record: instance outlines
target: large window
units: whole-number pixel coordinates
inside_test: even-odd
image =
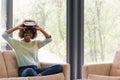
[[[119,9],[120,5],[120,0],[91,0],[85,0],[85,7],[84,11],[85,15],[84,17],[85,23],[84,22],[85,32],[84,30],[85,35],[84,39],[85,41],[84,54],[85,64],[92,63],[105,62],[109,62],[113,60],[114,56],[116,50],[120,49],[120,17],[120,11]]]
[[[34,20],[43,28],[49,33],[53,36],[52,37],[53,41],[44,47],[39,50],[39,56],[41,61],[60,62],[66,62],[66,0],[13,0],[13,27],[20,24],[20,23],[26,19],[32,19]],[[39,31],[39,37],[38,35],[37,39],[44,39],[44,37]],[[19,32],[15,32],[15,34],[13,34],[13,37],[18,39],[18,35],[16,34]]]

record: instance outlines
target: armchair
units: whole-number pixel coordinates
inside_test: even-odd
[[[83,65],[82,70],[82,79],[84,80],[88,79],[93,80],[120,80],[120,51],[116,51],[115,57],[112,63],[105,63],[97,64]]]

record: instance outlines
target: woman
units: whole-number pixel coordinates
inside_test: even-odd
[[[42,69],[39,65],[38,67],[38,50],[42,47],[46,45],[48,43],[52,41],[51,36],[50,34],[49,34],[38,25],[35,22],[36,21],[29,20],[25,20],[22,24],[10,29],[6,31],[2,34],[3,38],[10,44],[10,46],[14,49],[18,65],[18,73],[20,77],[35,76],[43,76],[47,75],[54,74],[61,72],[62,72],[62,66],[60,65],[55,65],[43,68]],[[42,41],[40,40],[33,40],[37,35],[37,31],[43,32],[41,33],[44,35],[46,39]],[[14,31],[18,30],[19,30],[19,36],[21,39],[22,40],[17,40],[12,38],[11,36],[10,38],[10,34],[14,32]],[[31,27],[31,26],[28,27],[28,22],[30,22],[35,23],[35,25]],[[23,23],[27,23],[27,24],[23,24]]]

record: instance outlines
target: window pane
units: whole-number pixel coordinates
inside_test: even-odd
[[[1,0],[0,3],[0,33],[2,29],[1,24]],[[0,51],[1,49],[1,36],[0,37]],[[1,32],[0,34],[1,35]]]
[[[6,29],[6,0],[0,0],[0,50],[6,50],[6,45],[5,42],[6,44],[5,40],[1,37],[1,35]]]
[[[17,25],[26,19],[32,19],[34,20],[43,28],[49,33],[53,36],[52,37],[53,41],[49,44],[45,46],[46,47],[40,49],[39,54],[40,60],[47,61],[48,63],[48,61],[52,62],[50,61],[56,62],[54,61],[61,62],[66,62],[66,0],[13,0],[13,23],[15,27]],[[43,39],[44,37],[40,32],[39,35],[37,39]],[[15,35],[19,32],[15,32],[15,34],[13,36],[18,39],[18,35]]]
[[[84,53],[85,59],[84,57],[85,64],[91,63],[106,62],[110,62],[112,61],[114,57],[115,51],[119,49],[120,45],[120,27],[119,28],[120,24],[120,11],[119,9],[120,5],[120,0],[89,0],[85,0],[85,12],[84,10],[85,16],[85,24],[84,22],[85,28],[85,46],[84,50],[85,54]]]

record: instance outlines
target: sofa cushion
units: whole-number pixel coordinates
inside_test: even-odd
[[[8,76],[9,77],[17,77],[18,75],[18,68],[15,56],[13,51],[3,51],[3,55],[5,62],[7,70]]]
[[[89,74],[88,77],[89,79],[94,80],[120,80],[120,77],[113,76],[109,76],[101,75]]]
[[[0,78],[0,80],[28,80],[28,78],[26,77],[14,77],[10,78]]]
[[[29,80],[65,80],[64,77],[63,73],[60,73],[51,75],[46,76],[42,76],[41,78],[41,76],[35,77],[28,77]]]
[[[4,59],[1,51],[0,54],[0,78],[6,77],[5,78],[7,77],[7,73],[5,64]]]
[[[117,51],[115,55],[115,57],[111,68],[110,75],[111,76],[120,76],[120,51]]]

